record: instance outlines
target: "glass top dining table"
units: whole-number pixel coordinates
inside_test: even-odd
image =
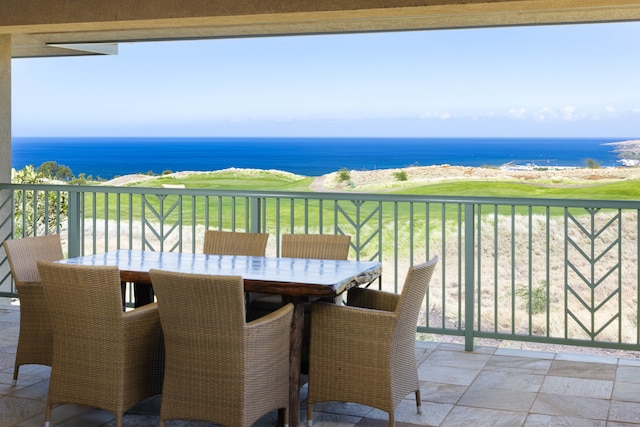
[[[114,265],[119,267],[121,280],[138,284],[151,284],[149,270],[157,269],[183,273],[243,276],[245,291],[267,293],[282,295],[294,304],[290,350],[290,365],[289,426],[299,426],[300,363],[302,350],[302,343],[304,302],[312,299],[334,297],[353,287],[368,284],[381,276],[381,263],[374,261],[324,260],[300,258],[218,255],[130,250],[117,250],[104,253],[64,259],[60,263],[80,265]]]
[[[319,297],[334,297],[354,286],[370,282],[381,275],[381,266],[379,262],[373,261],[330,260],[271,257],[202,254],[130,250],[117,250],[109,252],[66,259],[59,262],[68,264],[87,265],[117,265],[121,272],[121,279],[128,282],[143,283],[150,283],[149,270],[156,269],[185,273],[221,275],[235,275],[243,277],[246,291],[252,291],[290,296]]]

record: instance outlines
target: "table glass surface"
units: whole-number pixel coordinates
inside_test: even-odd
[[[101,254],[89,255],[62,260],[60,263],[82,265],[116,265],[121,270],[144,273],[148,273],[151,269],[158,269],[184,273],[241,276],[246,280],[254,280],[263,282],[308,284],[329,286],[338,289],[351,282],[355,285],[369,282],[379,276],[381,268],[380,263],[373,261],[326,260],[294,258],[198,254],[131,250],[117,250]]]

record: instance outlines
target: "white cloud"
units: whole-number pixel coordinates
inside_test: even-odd
[[[427,112],[422,115],[423,120],[424,119],[433,119],[448,120],[452,118],[453,117],[451,113],[447,112]]]
[[[586,116],[577,114],[577,108],[574,106],[566,106],[558,109],[547,107],[542,108],[533,113],[533,119],[540,121],[549,121],[556,120],[569,121],[573,121],[586,118],[584,117]]]
[[[508,110],[508,116],[515,119],[521,119],[526,118],[526,109],[524,108],[512,108]]]
[[[568,121],[570,121],[576,119],[576,107],[572,106],[567,106],[562,108],[562,119]]]
[[[613,114],[616,113],[616,108],[612,106],[605,106],[605,112],[609,114]]]
[[[557,117],[557,113],[552,109],[548,107],[544,107],[536,112],[534,114],[535,119],[541,121],[549,120],[554,119]]]
[[[501,118],[504,116],[498,114],[493,111],[489,111],[487,112],[480,112],[473,114],[469,115],[468,118],[475,120],[492,119]]]

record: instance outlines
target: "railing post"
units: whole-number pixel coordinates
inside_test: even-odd
[[[10,184],[12,172],[12,161],[11,108],[11,63],[12,39],[9,33],[8,35],[0,35],[0,144],[0,183]],[[0,238],[3,240],[12,235],[13,215],[12,190],[3,190],[0,194]]]
[[[464,322],[465,346],[465,351],[473,351],[474,343],[474,318],[475,290],[474,281],[475,273],[474,262],[475,258],[474,253],[475,246],[474,231],[474,203],[466,203],[465,210],[464,226],[465,230],[464,241],[464,252],[465,280],[465,318]]]
[[[81,193],[78,191],[69,190],[68,195],[69,199],[68,210],[68,256],[73,257],[80,256],[81,242],[80,243],[81,227]]]
[[[261,215],[261,199],[258,197],[252,197],[250,200],[251,211],[250,220],[250,229],[249,231],[253,233],[257,233],[261,232],[261,221],[260,223]]]

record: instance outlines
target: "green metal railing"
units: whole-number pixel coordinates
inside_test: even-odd
[[[426,340],[430,334],[463,336],[468,350],[476,338],[538,342],[640,351],[639,308],[640,201],[607,201],[507,198],[409,196],[348,193],[304,193],[158,188],[0,184],[0,228],[2,239],[59,232],[69,257],[123,248],[163,251],[200,252],[205,228],[270,233],[267,255],[279,256],[280,238],[284,233],[335,233],[352,235],[351,259],[379,260],[384,266],[379,287],[387,291],[400,292],[408,266],[438,255],[441,259],[429,288],[417,332]],[[16,296],[4,253],[0,253],[0,296]]]

